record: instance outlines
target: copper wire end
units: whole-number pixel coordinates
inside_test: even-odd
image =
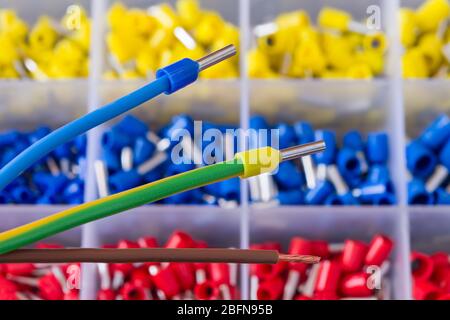
[[[320,262],[321,258],[318,256],[306,255],[286,254],[279,254],[279,261],[294,262],[311,264],[315,264]]]

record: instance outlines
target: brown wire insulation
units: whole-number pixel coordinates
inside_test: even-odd
[[[75,262],[98,263],[121,263],[144,262],[207,262],[246,263],[273,264],[281,260],[293,262],[316,263],[321,259],[314,256],[281,255],[275,250],[222,249],[208,248],[177,249],[171,248],[149,248],[127,249],[73,248],[65,248],[63,249],[21,249],[0,255],[0,263],[68,263]]]

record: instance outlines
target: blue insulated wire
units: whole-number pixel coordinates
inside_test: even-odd
[[[17,156],[0,170],[0,190],[1,190],[28,168],[59,146],[69,141],[91,129],[124,113],[157,96],[162,93],[170,91],[171,82],[168,76],[162,76],[154,81],[121,98],[79,118],[55,130],[33,144]]]

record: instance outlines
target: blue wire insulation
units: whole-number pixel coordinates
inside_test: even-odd
[[[57,129],[33,144],[17,156],[0,170],[0,191],[27,169],[56,148],[95,127],[120,115],[159,95],[159,94],[170,91],[171,83],[170,78],[164,75],[152,82],[121,98],[79,118]]]

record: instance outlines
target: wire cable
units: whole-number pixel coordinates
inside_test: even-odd
[[[170,94],[190,84],[196,80],[200,71],[228,58],[232,56],[237,52],[233,45],[229,45],[206,56],[196,61],[189,59],[183,59],[157,71],[157,79],[152,82],[121,98],[81,117],[57,129],[33,144],[18,155],[0,170],[0,191],[27,169],[59,146],[70,141],[79,135],[86,133],[87,131],[120,115],[163,93]]]
[[[212,263],[216,262],[235,263],[245,263],[274,264],[281,261],[297,262],[311,264],[318,263],[321,257],[309,255],[301,255],[281,254],[274,250],[225,249],[219,248],[153,248],[119,249],[69,248],[63,248],[61,249],[20,249],[6,254],[0,255],[0,263],[98,263],[132,263],[155,262],[189,262]]]
[[[162,199],[169,196],[209,184],[234,177],[246,178],[264,173],[272,172],[278,166],[281,161],[312,154],[324,150],[325,146],[324,141],[319,141],[285,149],[280,151],[269,147],[260,148],[237,153],[234,159],[192,170],[119,193],[71,208],[19,227],[0,233],[0,254],[9,252],[56,234],[95,220],[101,219],[123,211]]]

